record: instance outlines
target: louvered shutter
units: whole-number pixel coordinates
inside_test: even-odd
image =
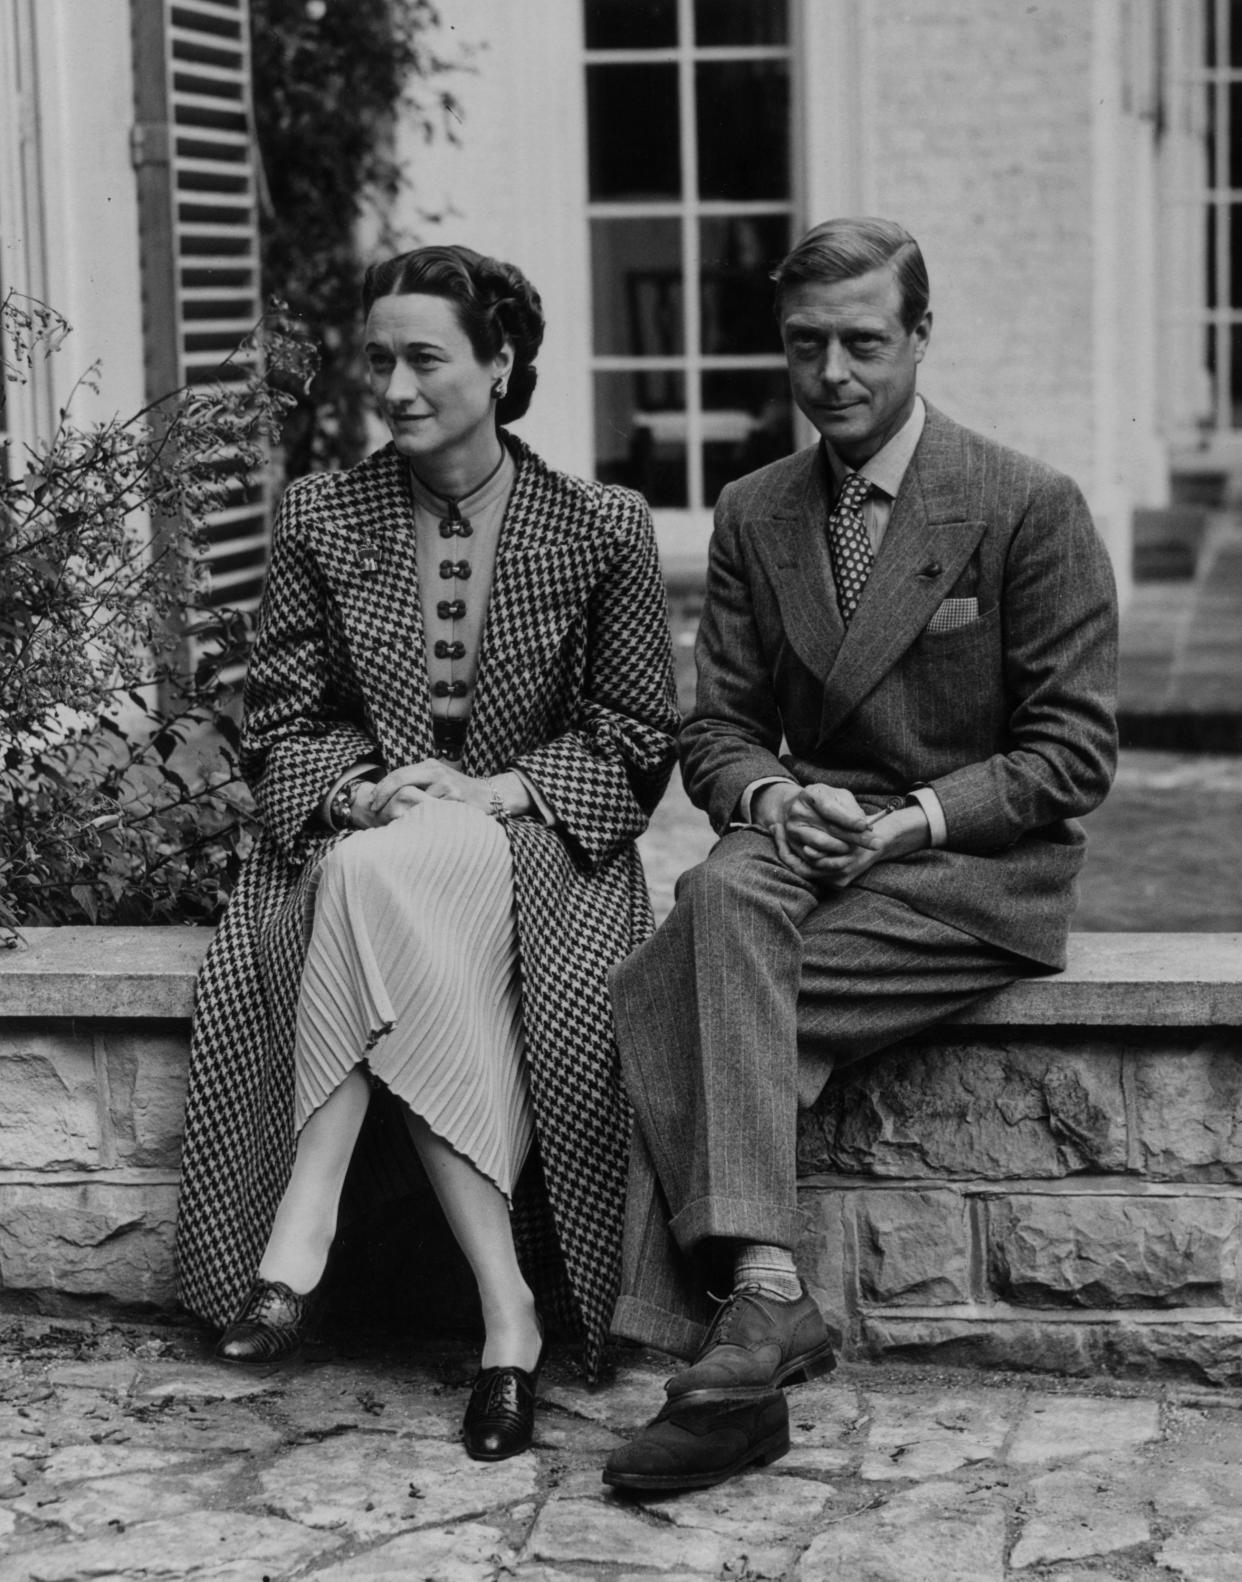
[[[235,350],[261,314],[255,154],[250,109],[249,17],[246,0],[132,0],[137,108],[135,163],[138,171],[149,394],[154,399],[174,387],[245,377],[248,367]],[[226,508],[214,513],[209,530],[212,603],[246,608],[257,603],[266,559],[268,502],[264,479],[257,476],[237,485]]]

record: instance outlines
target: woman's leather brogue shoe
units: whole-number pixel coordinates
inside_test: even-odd
[[[547,1349],[542,1321],[537,1318],[541,1344],[538,1358],[530,1371],[512,1365],[482,1368],[473,1383],[463,1422],[463,1441],[468,1455],[475,1460],[498,1461],[526,1451],[532,1445],[537,1382]]]
[[[238,1363],[271,1363],[291,1356],[298,1350],[306,1336],[317,1290],[303,1295],[295,1292],[284,1283],[256,1280],[238,1315],[223,1333],[215,1348],[215,1355],[222,1360]]]
[[[463,1423],[463,1440],[468,1455],[475,1460],[498,1461],[530,1449],[533,1438],[537,1372],[510,1366],[486,1368],[480,1371],[473,1384]]]

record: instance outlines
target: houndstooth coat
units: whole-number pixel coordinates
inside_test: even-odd
[[[546,1201],[514,1203],[519,1240],[532,1267],[547,1266],[552,1221],[590,1376],[597,1372],[618,1283],[629,1116],[613,1041],[605,975],[652,929],[650,905],[635,841],[668,782],[677,722],[666,606],[648,509],[639,495],[550,471],[526,446],[505,435],[519,467],[502,530],[462,768],[476,777],[518,767],[539,786],[558,816],[555,830],[532,818],[505,820],[513,857],[525,1038]],[[231,1319],[254,1276],[292,1161],[293,1037],[310,877],[335,840],[318,818],[322,799],[343,770],[363,757],[394,768],[435,755],[411,508],[405,464],[391,445],[347,472],[312,475],[289,486],[282,503],[247,692],[242,762],[264,829],[205,960],[196,995],[178,1232],[182,1298],[191,1310],[218,1325]]]

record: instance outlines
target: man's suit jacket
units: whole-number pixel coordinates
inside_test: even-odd
[[[1067,477],[958,425],[928,405],[927,421],[857,611],[846,629],[839,614],[825,533],[831,502],[827,466],[818,445],[760,470],[725,488],[717,507],[704,615],[697,644],[698,696],[681,738],[683,773],[690,796],[722,830],[734,819],[745,787],[775,774],[848,787],[866,807],[921,783],[933,787],[945,812],[947,845],[874,866],[856,882],[1047,967],[1061,967],[1085,838],[1076,820],[1104,798],[1115,767],[1116,596],[1110,562],[1078,488]],[[948,597],[977,599],[978,617],[954,630],[927,630],[938,607]]]

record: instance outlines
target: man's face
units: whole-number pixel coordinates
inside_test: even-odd
[[[931,329],[930,311],[908,332],[901,323],[901,291],[894,271],[886,265],[849,280],[797,282],[784,292],[780,314],[781,331],[795,403],[846,464],[856,467],[875,453],[901,428],[913,409],[917,366],[924,356]]]

